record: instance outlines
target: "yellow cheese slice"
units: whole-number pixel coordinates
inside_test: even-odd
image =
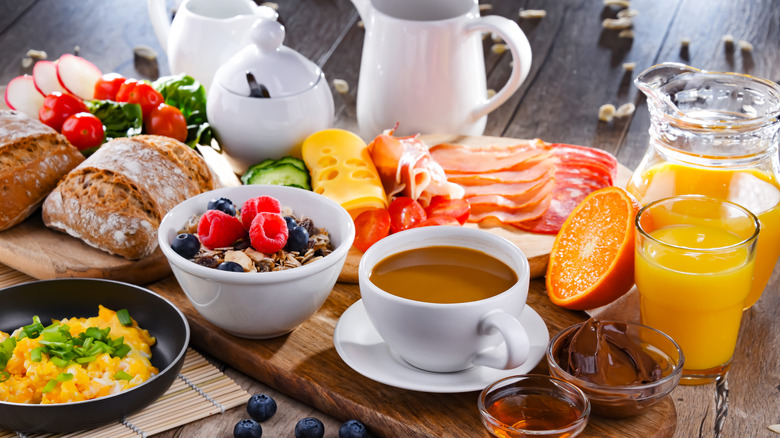
[[[302,144],[302,157],[311,174],[313,191],[323,195],[341,204],[353,218],[363,211],[372,208],[387,208],[387,198],[377,171],[370,157],[366,143],[358,136],[350,131],[339,129],[327,129],[311,134]]]

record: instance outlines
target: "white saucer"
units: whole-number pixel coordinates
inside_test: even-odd
[[[508,370],[501,370],[480,366],[476,366],[467,370],[451,373],[437,373],[421,370],[408,364],[386,345],[384,341],[376,331],[367,316],[362,300],[358,300],[342,314],[334,330],[334,345],[341,358],[355,371],[372,380],[399,388],[434,393],[455,393],[481,390],[492,382],[508,376],[529,373],[543,358],[549,338],[547,327],[543,320],[532,308],[525,306],[520,321],[526,330],[530,341],[530,352],[528,360],[522,366]]]

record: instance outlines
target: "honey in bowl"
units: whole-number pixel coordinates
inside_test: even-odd
[[[561,429],[576,421],[582,414],[581,410],[572,403],[549,395],[541,394],[514,394],[498,400],[487,408],[488,413],[500,422],[509,426],[514,429],[541,431]],[[498,433],[500,429],[496,429],[493,434]]]
[[[453,246],[430,246],[403,251],[389,256],[378,262],[372,270],[369,278],[374,285],[391,294],[411,300],[442,304],[478,301],[497,295],[511,288],[518,280],[517,273],[506,264],[494,257],[478,250]]]

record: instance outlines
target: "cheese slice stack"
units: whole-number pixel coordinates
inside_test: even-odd
[[[366,143],[357,135],[349,131],[338,129],[328,129],[311,134],[302,144],[302,157],[311,174],[313,191],[337,202],[350,213],[353,219],[363,211],[375,208],[387,208],[387,198],[378,173],[370,157]]]

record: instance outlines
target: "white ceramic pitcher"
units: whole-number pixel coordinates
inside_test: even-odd
[[[241,49],[251,44],[249,30],[257,18],[277,19],[276,11],[266,6],[258,6],[251,0],[184,0],[178,7],[172,23],[169,18],[165,0],[147,0],[148,9],[155,33],[161,45],[167,52],[171,74],[186,73],[202,83],[208,91],[217,68],[228,60]]]
[[[433,133],[479,135],[484,132],[488,114],[506,101],[519,87],[528,75],[532,57],[528,40],[515,22],[500,16],[480,16],[477,0],[352,0],[362,19],[366,32],[362,55],[357,97],[357,117],[362,137],[370,139],[400,122],[397,134]],[[489,32],[501,36],[514,58],[512,73],[506,84],[492,97],[488,98],[482,43],[482,32]]]

